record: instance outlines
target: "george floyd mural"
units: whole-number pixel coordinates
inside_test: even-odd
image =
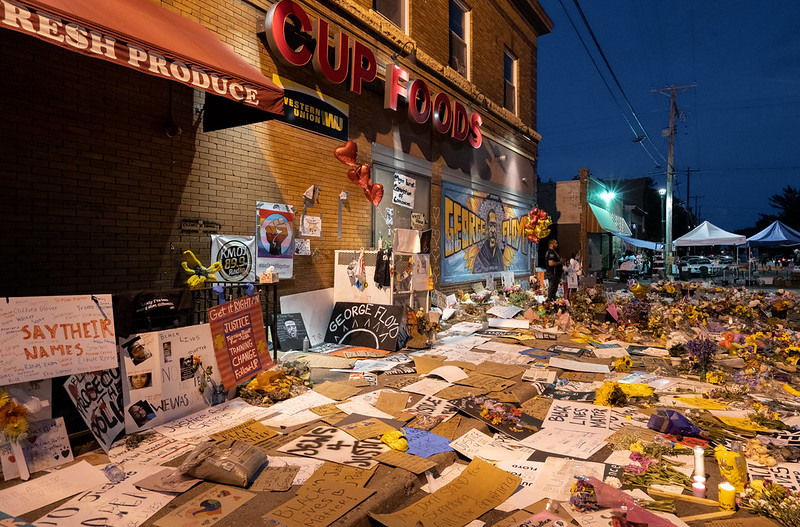
[[[530,273],[530,243],[524,233],[525,220],[530,206],[498,195],[481,192],[444,181],[443,186],[442,223],[443,227],[442,246],[442,283],[450,283],[468,281],[474,278],[481,278],[487,273],[499,273],[505,271]]]

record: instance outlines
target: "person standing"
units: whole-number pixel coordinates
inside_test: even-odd
[[[551,239],[548,243],[548,250],[545,255],[546,267],[545,275],[548,280],[548,292],[547,301],[555,300],[558,287],[562,276],[564,260],[563,261],[557,251],[558,243],[557,239]]]
[[[577,259],[577,252],[573,252],[568,261],[564,266],[564,270],[566,277],[565,299],[569,300],[572,292],[577,290],[579,282],[579,277],[581,274],[581,266]]]

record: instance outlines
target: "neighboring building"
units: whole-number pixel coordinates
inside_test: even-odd
[[[626,243],[616,235],[630,237],[634,234],[624,215],[641,223],[644,213],[635,206],[628,207],[612,186],[591,176],[588,169],[583,168],[579,170],[578,178],[570,181],[542,183],[539,189],[539,205],[550,213],[555,225],[554,234],[559,241],[560,253],[564,258],[576,251],[584,269],[584,274],[605,277],[607,272],[616,268],[616,257],[622,253]]]
[[[2,3],[0,34],[4,118],[0,124],[4,162],[5,203],[3,207],[8,261],[23,276],[5,279],[4,296],[105,293],[172,288],[186,277],[180,269],[183,250],[192,250],[203,264],[210,262],[210,233],[257,236],[256,201],[294,206],[294,235],[299,236],[301,213],[321,217],[321,236],[310,238],[311,256],[294,256],[294,279],[280,282],[280,295],[333,286],[334,250],[375,246],[380,238],[388,238],[387,227],[432,229],[431,259],[435,282],[450,290],[471,279],[474,268],[527,273],[530,257],[518,220],[536,200],[536,60],[538,36],[548,33],[553,25],[536,0],[410,2],[406,0],[280,2],[103,0],[94,7],[92,0],[20,0]],[[333,154],[349,138],[358,145],[358,163],[371,165],[371,181],[384,184],[384,196],[375,208]],[[121,35],[135,18],[124,9],[143,2],[156,9],[157,26],[140,23],[126,43]],[[252,110],[255,99],[245,84],[248,68],[256,72],[255,86],[272,96],[272,114]],[[392,203],[396,173],[415,184],[415,201],[407,207]],[[242,61],[226,55],[219,68],[197,75],[220,45],[236,52]],[[211,31],[181,42],[183,24],[175,14]],[[310,185],[319,185],[319,200],[304,203],[303,194]],[[129,57],[115,56],[110,35]],[[167,43],[147,47],[150,37]],[[282,93],[287,117],[279,114]],[[91,21],[96,10],[107,18]],[[408,91],[417,102],[405,103]]]

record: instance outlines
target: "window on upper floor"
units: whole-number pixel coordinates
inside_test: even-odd
[[[518,92],[517,88],[518,84],[518,59],[509,51],[505,49],[504,56],[504,107],[516,115],[518,112]]]
[[[408,0],[373,0],[373,10],[381,14],[407,34],[408,22]]]
[[[469,33],[470,13],[467,7],[458,0],[449,0],[449,33],[450,37],[449,41],[450,53],[449,65],[465,78],[469,78]]]

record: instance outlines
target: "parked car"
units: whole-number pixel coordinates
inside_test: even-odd
[[[713,270],[715,267],[713,263],[709,258],[703,257],[697,257],[692,259],[690,263],[688,263],[688,270],[690,274],[697,275],[706,275],[713,274]],[[705,268],[705,272],[703,272],[703,268]]]

